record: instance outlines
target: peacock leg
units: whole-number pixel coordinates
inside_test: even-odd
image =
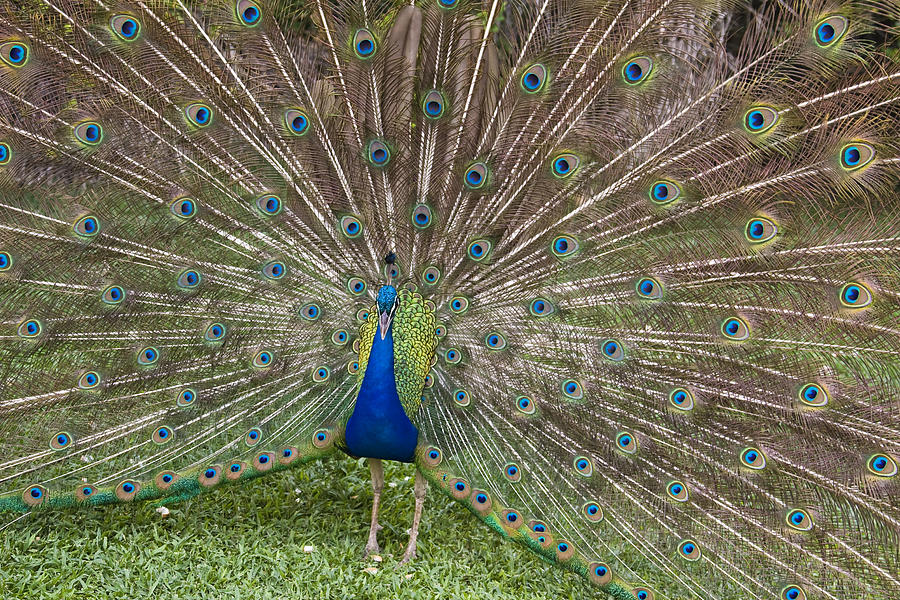
[[[422,474],[417,470],[415,476],[414,486],[415,504],[415,510],[408,545],[403,558],[399,564],[404,564],[416,557],[416,549],[418,530],[420,522],[427,490],[427,482]]]
[[[368,462],[371,474],[373,493],[373,499],[371,523],[368,540],[365,550],[364,558],[372,554],[380,551],[377,541],[377,532],[383,527],[378,524],[378,513],[381,495],[384,485],[384,476],[382,462],[380,459],[369,458]]]

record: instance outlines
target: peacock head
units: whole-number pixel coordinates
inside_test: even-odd
[[[384,285],[379,288],[377,299],[377,304],[379,315],[380,333],[383,340],[389,328],[397,307],[397,299],[398,295],[395,287],[390,285]]]

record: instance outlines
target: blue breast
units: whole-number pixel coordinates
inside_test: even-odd
[[[394,372],[394,359],[392,326],[389,326],[386,336],[381,340],[380,325],[376,332],[363,380],[354,409],[345,429],[345,442],[350,455],[406,462],[412,462],[418,439],[418,430],[411,422],[404,411],[399,399]]]

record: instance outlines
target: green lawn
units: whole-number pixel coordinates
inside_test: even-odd
[[[58,512],[40,510],[0,532],[0,598],[105,599],[272,599],[285,600],[314,598],[389,599],[576,599],[596,593],[594,589],[574,574],[555,568],[480,524],[469,512],[436,491],[428,495],[419,540],[419,557],[412,565],[395,568],[404,550],[413,513],[412,466],[385,463],[387,483],[382,503],[382,562],[362,561],[372,496],[365,462],[341,459],[308,465],[216,491],[183,503],[167,505],[171,513],[164,519],[151,504],[120,506]],[[4,512],[1,523],[11,516]]]

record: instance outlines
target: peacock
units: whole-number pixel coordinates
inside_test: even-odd
[[[415,509],[403,563],[414,560],[427,489],[445,493],[502,536],[583,577],[613,599],[856,599],[900,597],[900,79],[897,46],[900,6],[893,0],[730,1],[719,0],[3,0],[0,4],[0,511],[7,524],[29,512],[120,503],[173,502],[340,454],[367,459],[374,497],[365,555],[377,552],[385,460],[415,464]]]

